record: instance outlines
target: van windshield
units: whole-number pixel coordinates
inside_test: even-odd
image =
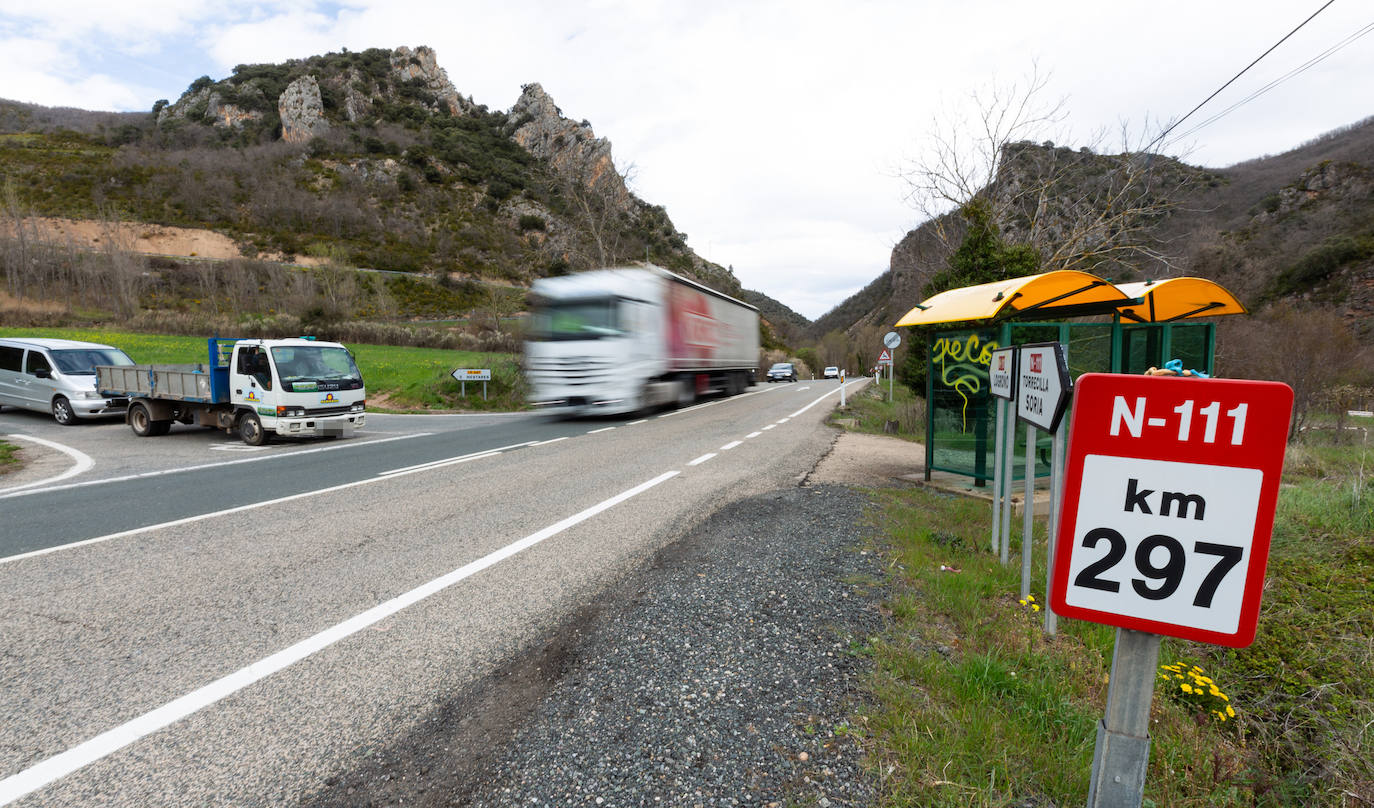
[[[619,322],[617,299],[608,297],[599,299],[554,302],[544,301],[537,305],[531,315],[530,336],[536,340],[586,340],[621,335],[625,333]]]
[[[114,348],[91,348],[89,349],[66,349],[49,351],[58,371],[66,375],[95,375],[95,367],[99,365],[116,366],[128,366],[136,363],[122,351]]]

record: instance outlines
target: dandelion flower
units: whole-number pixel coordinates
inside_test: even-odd
[[[1227,704],[1226,711],[1227,715],[1234,717],[1235,713],[1234,708]]]
[[[1042,609],[1041,608],[1038,604],[1032,604],[1032,607],[1033,611],[1038,612]]]
[[[1193,694],[1194,690],[1189,684],[1185,683],[1180,686],[1182,691],[1189,694]]]

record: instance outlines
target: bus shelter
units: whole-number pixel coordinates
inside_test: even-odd
[[[972,477],[979,486],[992,479],[996,406],[987,388],[991,351],[1003,346],[1056,341],[1065,345],[1071,378],[1090,372],[1142,373],[1177,358],[1184,368],[1214,374],[1215,324],[1203,319],[1248,312],[1227,289],[1205,278],[1184,277],[1119,285],[1082,271],[1064,270],[950,290],[928,298],[896,322],[897,326],[930,328],[926,345],[926,477],[939,470]],[[1035,476],[1050,474],[1048,435],[1033,448]],[[1024,476],[1025,437],[1019,429],[1013,468],[1018,478]]]

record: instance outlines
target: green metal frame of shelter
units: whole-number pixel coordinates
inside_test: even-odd
[[[1184,278],[1117,286],[1087,273],[1062,271],[959,289],[937,295],[909,312],[896,325],[931,325],[958,322],[964,327],[930,333],[926,345],[926,477],[937,470],[973,477],[978,486],[992,479],[991,455],[995,422],[986,376],[992,350],[1000,346],[1055,341],[1065,344],[1071,377],[1088,372],[1140,373],[1179,358],[1186,368],[1214,374],[1215,323],[1184,321],[1247,311],[1227,290],[1205,279]],[[1032,449],[1037,455],[1035,476],[1049,475],[1048,436]],[[1028,319],[1098,316],[1110,314],[1111,322],[1077,323]],[[1017,455],[1022,459],[1026,450],[1023,430],[1018,430]],[[1024,460],[1016,460],[1012,465],[1019,476]]]
[[[931,333],[927,340],[925,475],[928,480],[932,471],[944,471],[973,477],[979,483],[991,480],[995,401],[988,392],[986,359],[977,361],[995,348],[1010,345],[1057,341],[1065,344],[1072,378],[1088,372],[1142,373],[1148,368],[1162,366],[1167,359],[1180,358],[1186,368],[1214,374],[1215,323],[1123,323],[1117,319],[1110,323],[1024,322],[1005,321],[994,327],[956,329]],[[1035,475],[1049,475],[1047,447],[1038,445]],[[1024,457],[1025,437],[1018,429],[1017,456]],[[1017,459],[1011,464],[1018,479],[1022,476],[1023,461]]]

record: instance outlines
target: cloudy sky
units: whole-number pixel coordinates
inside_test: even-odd
[[[933,124],[969,114],[971,94],[1021,81],[1034,69],[1049,77],[1045,100],[1065,99],[1066,120],[1045,138],[1079,147],[1104,130],[1151,136],[1186,113],[1320,8],[1320,14],[1175,131],[1164,151],[1213,168],[1287,150],[1315,136],[1374,115],[1374,34],[1374,5],[1367,1],[1287,0],[1047,0],[833,0],[566,0],[350,0],[346,2],[179,0],[0,0],[0,98],[100,110],[148,110],[157,99],[175,100],[197,76],[226,77],[236,64],[279,61],[344,49],[431,45],[458,91],[493,109],[509,109],[525,83],[540,82],[569,118],[589,120],[597,134],[611,139],[617,163],[636,169],[632,186],[643,199],[664,206],[697,253],[734,269],[741,281],[814,319],[885,271],[892,246],[920,219],[906,202],[901,172],[929,146]],[[1243,100],[1236,109],[1180,140],[1177,136]]]

